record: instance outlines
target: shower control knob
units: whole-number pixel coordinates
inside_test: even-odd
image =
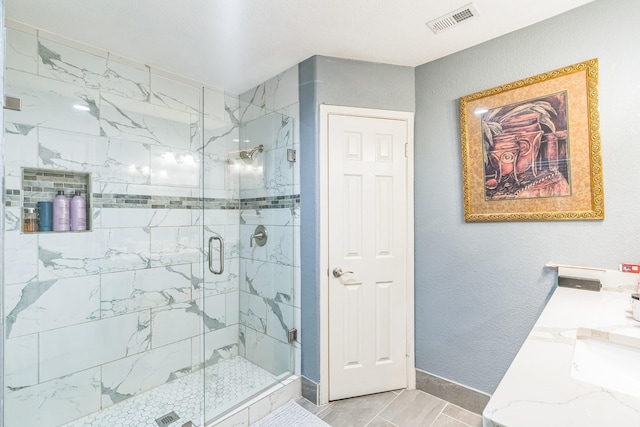
[[[332,273],[335,278],[339,278],[345,274],[354,274],[352,273],[354,272],[350,271],[343,272],[341,268],[337,267],[335,268],[334,268]]]
[[[266,228],[262,225],[258,225],[260,226],[257,226],[254,233],[250,237],[250,247],[254,247],[253,246],[254,239],[257,244],[257,245],[261,247],[265,245],[267,241],[267,233]]]

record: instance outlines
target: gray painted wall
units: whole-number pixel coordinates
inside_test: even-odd
[[[638,262],[640,235],[640,199],[637,186],[640,181],[640,83],[640,57],[638,53],[640,3],[636,0],[600,0],[549,20],[416,68],[415,200],[416,228],[416,362],[418,368],[487,393],[494,391],[543,308],[555,285],[555,272],[542,267],[547,261],[617,269],[619,261]],[[605,196],[605,220],[596,222],[464,223],[463,216],[458,103],[462,96],[589,59],[599,58],[599,82],[601,130]]]
[[[319,178],[318,159],[320,148],[318,138],[318,105],[323,104],[402,111],[414,111],[415,103],[414,68],[318,56],[314,56],[299,64],[300,100],[300,122],[301,144],[300,150],[301,192],[304,196],[301,199],[301,295],[302,375],[316,382],[320,381],[319,268]]]

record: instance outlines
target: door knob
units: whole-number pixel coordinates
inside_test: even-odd
[[[341,268],[337,267],[335,268],[334,268],[332,273],[335,278],[340,278],[342,275],[347,274],[354,274],[352,273],[354,272],[350,271],[343,272]]]

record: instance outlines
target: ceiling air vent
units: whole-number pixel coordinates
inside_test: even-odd
[[[427,23],[428,26],[435,34],[476,17],[478,14],[477,10],[474,5],[471,3],[460,8]]]

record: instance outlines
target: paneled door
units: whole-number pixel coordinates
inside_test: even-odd
[[[408,122],[404,120],[331,114],[328,118],[328,235],[329,295],[328,299],[329,345],[329,401],[407,387],[407,256],[407,238],[410,231],[407,219],[407,171],[408,163],[407,150]]]

